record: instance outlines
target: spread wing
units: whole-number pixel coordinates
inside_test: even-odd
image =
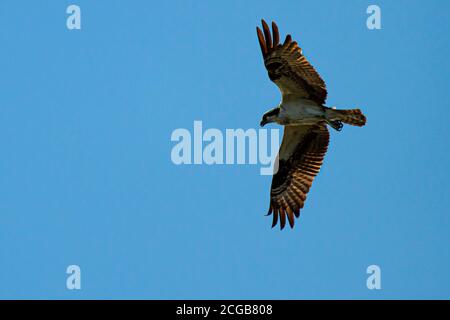
[[[314,178],[319,171],[328,147],[329,139],[329,133],[325,123],[317,123],[319,124],[308,126],[285,126],[284,134],[278,157],[279,157],[278,170],[273,177],[271,188],[270,201],[270,206],[268,215],[273,214],[273,228],[280,219],[281,230],[286,224],[286,215],[292,229],[294,225],[294,215],[298,218],[300,214],[300,209],[303,208],[306,197]]]
[[[268,26],[266,22],[262,19],[263,33],[257,26],[257,33],[259,42],[263,56],[265,66],[268,72],[269,77],[279,88],[283,95],[288,94],[294,94],[301,98],[311,99],[320,105],[324,105],[327,95],[326,85],[320,76],[303,55],[301,49],[296,42],[292,40],[291,36],[287,35],[283,44],[279,44],[279,32],[276,24],[272,21],[272,26],[273,40]]]

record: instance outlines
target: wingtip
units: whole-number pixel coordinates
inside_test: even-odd
[[[293,229],[294,227],[294,223],[295,225],[294,219],[289,218],[289,220],[288,218],[290,228]]]
[[[268,25],[264,19],[261,20],[261,21],[263,29],[263,30],[267,31],[265,30],[270,30]]]
[[[287,34],[284,42],[284,45],[286,45],[292,42],[292,36],[289,34]]]
[[[256,26],[256,31],[258,38],[263,34],[261,28],[260,30],[259,26]]]
[[[274,21],[272,21],[272,27],[273,41],[273,45],[274,47],[278,46],[279,42],[279,32],[278,27]]]
[[[268,50],[264,36],[262,31],[258,26],[256,29],[259,45],[260,43],[260,48],[263,55],[263,57],[267,54]]]
[[[291,208],[291,207],[288,206],[286,210],[287,212],[288,221],[291,228],[292,229],[293,229],[295,222],[294,213]]]
[[[268,25],[267,24],[264,20],[262,20],[262,24],[265,41],[267,50],[269,53],[272,48],[272,38],[270,30]]]
[[[273,211],[273,215],[272,228],[273,228],[277,225],[278,219],[278,212],[276,208],[275,207]]]
[[[280,230],[283,230],[286,224],[286,213],[284,209],[282,208],[280,208]]]

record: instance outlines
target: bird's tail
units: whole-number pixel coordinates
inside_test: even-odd
[[[329,123],[340,122],[356,126],[364,126],[366,123],[366,116],[362,113],[360,109],[354,109],[340,110],[331,108],[327,108],[325,114],[326,118]]]

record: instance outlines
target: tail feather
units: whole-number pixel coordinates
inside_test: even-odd
[[[354,109],[344,110],[332,109],[330,108],[326,110],[326,116],[327,120],[331,121],[340,121],[344,123],[356,126],[364,126],[366,123],[366,118],[360,109]]]

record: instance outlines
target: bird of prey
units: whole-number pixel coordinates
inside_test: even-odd
[[[268,215],[273,214],[272,228],[280,221],[280,228],[284,229],[287,219],[292,229],[294,225],[294,216],[298,218],[306,200],[306,196],[312,184],[314,178],[319,171],[329,144],[329,134],[327,124],[339,132],[343,128],[343,123],[358,126],[365,126],[366,118],[359,109],[339,110],[325,106],[325,102],[327,95],[326,85],[320,76],[304,56],[301,49],[296,42],[292,40],[291,35],[286,36],[284,43],[280,43],[279,33],[277,25],[272,21],[272,35],[266,22],[262,19],[262,30],[257,26],[257,34],[268,76],[278,87],[282,95],[281,101],[277,107],[266,112],[262,117],[261,126],[273,122],[284,126],[284,133],[278,156],[278,165],[273,176],[270,195],[270,204]]]

